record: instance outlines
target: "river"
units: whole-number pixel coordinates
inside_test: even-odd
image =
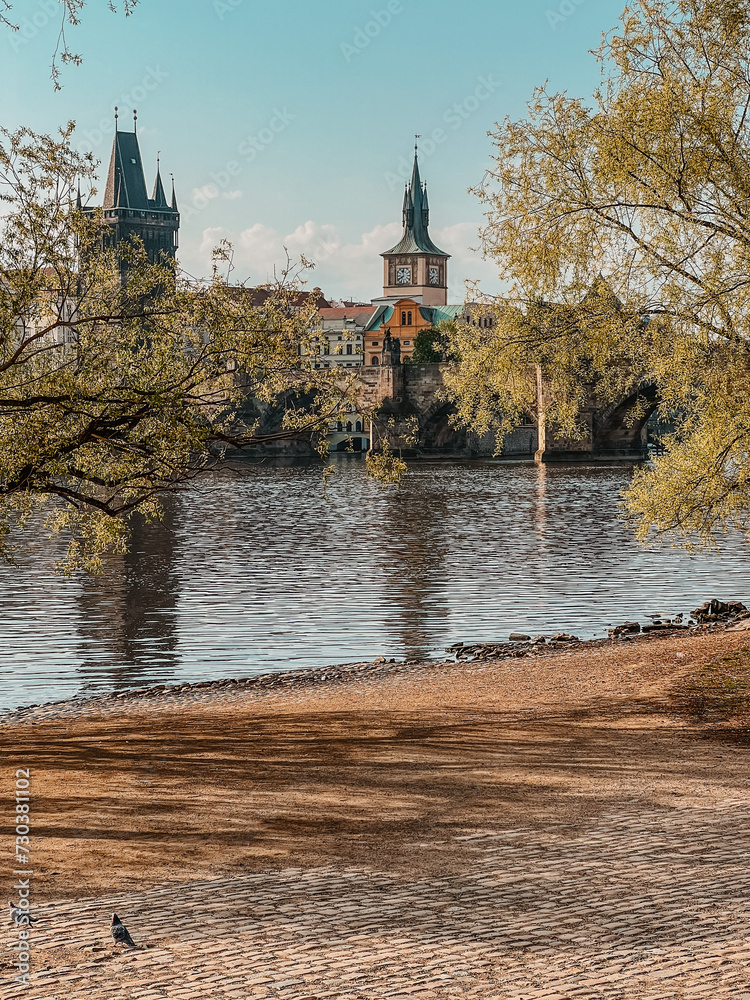
[[[376,658],[437,656],[454,641],[504,640],[514,630],[548,635],[565,629],[585,639],[605,635],[607,628],[626,620],[687,611],[709,597],[750,601],[747,542],[728,535],[721,553],[691,555],[674,548],[640,549],[619,514],[619,498],[632,473],[623,466],[538,467],[526,462],[414,463],[400,485],[384,488],[366,478],[360,457],[340,456],[336,474],[324,489],[319,466],[251,467],[241,475],[216,475],[170,501],[163,524],[136,526],[130,555],[110,558],[101,576],[55,577],[52,567],[62,543],[37,535],[14,567],[0,567],[1,622],[0,708],[157,683],[177,683]]]

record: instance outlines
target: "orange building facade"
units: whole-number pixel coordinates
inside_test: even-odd
[[[381,356],[386,329],[390,330],[391,336],[400,340],[402,361],[413,353],[415,339],[420,330],[433,326],[432,309],[426,309],[413,299],[404,298],[386,306],[380,306],[364,331],[364,365],[378,365],[383,360]],[[427,319],[423,313],[429,314]]]

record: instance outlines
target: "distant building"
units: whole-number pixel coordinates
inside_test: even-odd
[[[376,309],[363,331],[363,358],[365,366],[374,366],[383,363],[383,345],[389,332],[389,358],[394,344],[403,362],[412,355],[416,338],[421,330],[437,327],[440,322],[464,315],[464,305],[447,305],[447,275],[449,255],[434,244],[429,234],[429,209],[426,185],[421,180],[416,146],[411,182],[406,186],[402,212],[403,232],[399,243],[381,255],[384,260],[384,277],[383,296],[371,300]]]
[[[429,209],[426,185],[422,184],[419,171],[416,145],[411,182],[406,187],[402,211],[403,233],[399,243],[381,255],[384,259],[384,276],[383,299],[373,300],[376,304],[389,302],[407,297],[429,306],[444,306],[447,302],[447,265],[450,255],[438,248],[429,237]]]
[[[170,202],[167,201],[160,173],[158,158],[152,197],[148,197],[142,160],[136,130],[136,118],[134,113],[134,132],[124,132],[117,129],[117,114],[115,118],[115,132],[102,208],[103,218],[107,228],[104,237],[104,248],[115,248],[135,238],[141,239],[150,263],[157,263],[165,259],[175,260],[180,219],[173,182]],[[120,272],[124,275],[128,267],[123,261]],[[79,193],[78,208],[82,208]]]
[[[327,308],[330,304],[323,294],[320,288],[316,287],[310,291],[300,290],[294,291],[289,297],[290,303],[295,307],[300,309],[308,305],[311,299],[317,308]],[[254,287],[248,287],[243,285],[235,286],[242,294],[248,296],[251,304],[260,307],[276,294],[274,285],[266,284]]]
[[[374,306],[353,305],[348,307],[319,307],[318,312],[318,324],[315,330],[313,345],[318,349],[319,355],[314,364],[316,368],[344,367],[350,368],[362,365],[364,361],[364,330],[377,310]]]
[[[330,451],[335,452],[358,452],[367,451],[369,446],[369,438],[366,428],[365,417],[353,407],[351,411],[338,420],[331,423],[327,437]]]
[[[379,305],[364,333],[364,345],[365,365],[379,365],[382,360],[381,356],[386,330],[390,331],[392,338],[399,338],[401,359],[404,360],[413,354],[416,336],[423,329],[436,328],[441,321],[454,319],[464,315],[466,308],[462,305],[424,306],[414,299],[402,298],[389,305]]]

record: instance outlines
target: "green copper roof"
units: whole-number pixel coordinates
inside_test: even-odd
[[[428,322],[435,326],[442,321],[446,321],[453,320],[464,312],[464,305],[446,305],[442,306],[419,306],[420,315]]]
[[[401,239],[396,246],[380,256],[385,256],[397,254],[425,253],[449,259],[450,255],[438,248],[431,240],[428,232],[429,220],[429,208],[426,185],[423,187],[419,172],[416,148],[411,182],[406,188],[403,206],[403,219],[404,231]]]
[[[393,306],[381,305],[376,310],[365,327],[364,332],[380,328],[381,323],[388,323],[392,318],[394,311]]]

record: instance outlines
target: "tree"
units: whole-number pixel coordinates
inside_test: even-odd
[[[420,330],[414,340],[414,349],[410,357],[406,356],[405,361],[416,364],[438,363],[445,360],[443,346],[444,336],[436,327],[428,327]]]
[[[80,65],[82,57],[70,49],[66,37],[66,27],[78,25],[86,0],[57,0],[60,4],[60,24],[57,42],[52,58],[51,67],[51,76],[55,90],[59,90],[60,64]],[[13,10],[14,4],[7,0],[0,0],[0,25],[4,25],[12,31],[18,31],[20,27],[13,19]],[[140,0],[122,0],[119,9],[123,10],[125,16],[130,16]],[[118,12],[118,5],[114,0],[106,0],[108,9],[113,12]]]
[[[0,132],[0,197],[5,210],[0,237],[0,536],[42,518],[53,532],[66,531],[71,541],[64,567],[97,568],[104,551],[122,551],[127,541],[127,521],[134,511],[157,518],[160,496],[180,489],[218,461],[217,453],[263,440],[258,426],[239,426],[237,410],[248,396],[285,405],[284,425],[270,436],[287,438],[304,430],[318,433],[322,443],[330,421],[349,409],[354,387],[351,373],[313,368],[312,342],[314,299],[300,306],[297,286],[285,273],[272,294],[259,308],[246,288],[229,285],[220,272],[230,251],[218,248],[211,280],[200,283],[181,274],[169,259],[153,265],[140,242],[105,252],[102,237],[106,225],[100,213],[76,208],[75,184],[93,180],[94,163],[71,149],[72,123],[57,137],[36,135],[25,129]],[[121,282],[120,254],[127,257],[127,282]]]
[[[499,408],[527,406],[531,396],[530,371],[539,362],[552,383],[556,420],[570,429],[587,379],[612,395],[641,380],[656,384],[664,410],[685,414],[662,456],[636,475],[626,501],[641,539],[653,533],[710,540],[722,527],[750,525],[750,64],[750,3],[746,0],[637,0],[623,12],[619,27],[605,37],[598,54],[603,80],[590,103],[539,88],[529,104],[527,118],[496,125],[493,169],[477,193],[487,209],[482,247],[496,262],[510,292],[490,307],[497,321],[491,330],[460,329],[453,339],[461,359],[448,378],[465,420],[490,424]]]

